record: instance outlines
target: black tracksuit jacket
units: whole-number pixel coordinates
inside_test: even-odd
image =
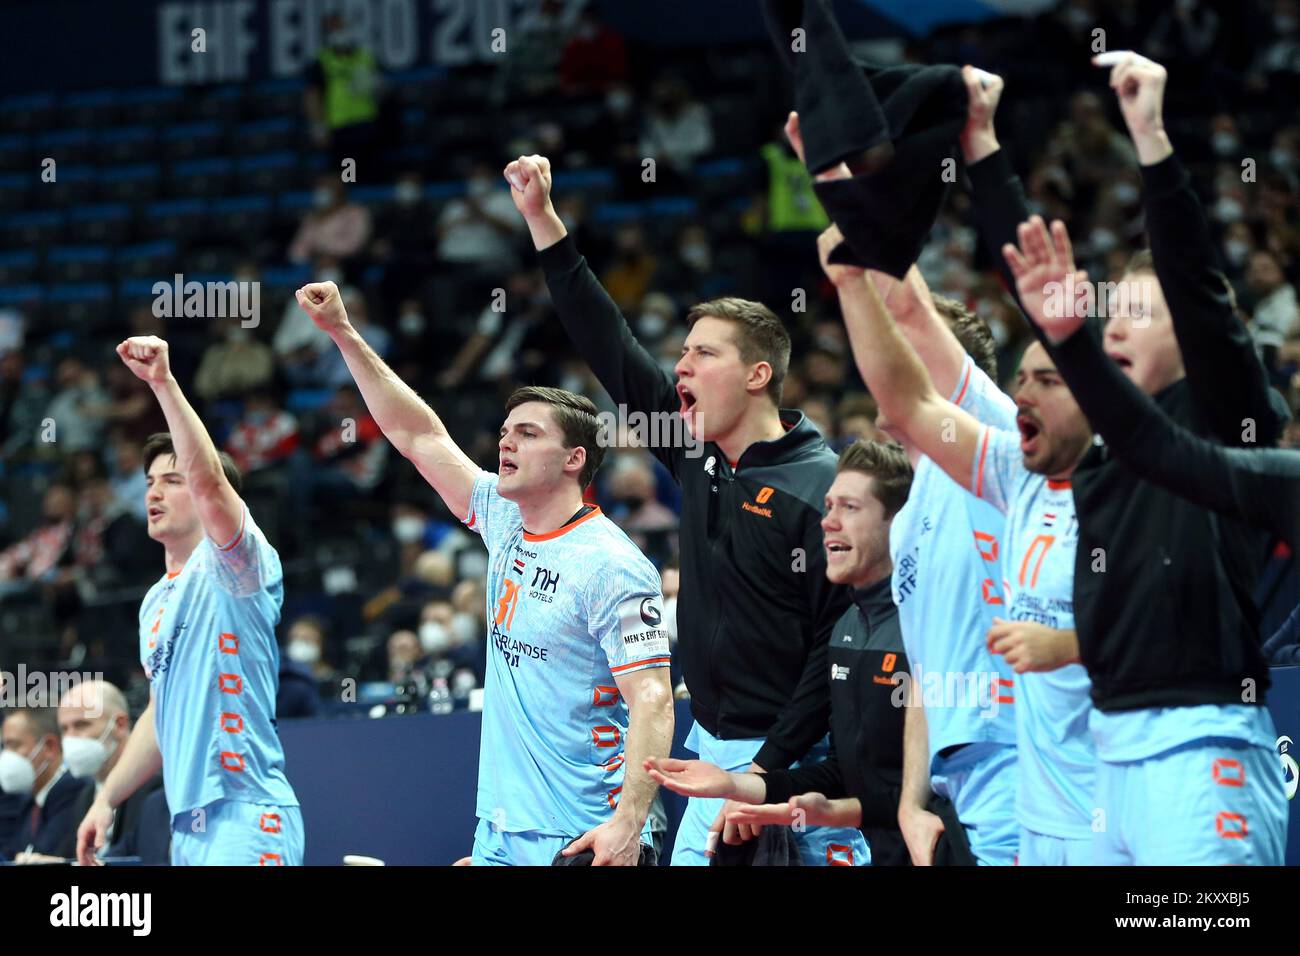
[[[779,439],[751,444],[733,467],[714,443],[697,444],[698,457],[688,457],[685,446],[650,448],[682,487],[681,586],[677,610],[677,653],[696,721],[718,739],[766,738],[754,761],[766,770],[787,768],[827,733],[830,707],[827,683],[827,644],[832,626],[850,604],[849,590],[826,581],[821,519],[825,494],[835,476],[837,457],[800,411],[780,410],[786,433]],[[599,283],[569,236],[539,253],[555,308],[569,337],[613,400],[633,412],[673,414],[681,408],[673,380],[634,338],[622,314]]]

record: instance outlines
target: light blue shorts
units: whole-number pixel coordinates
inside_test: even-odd
[[[1284,863],[1288,818],[1283,768],[1275,749],[1235,739],[1202,738],[1146,759],[1124,762],[1098,761],[1098,806],[1105,811],[1105,827],[1094,836],[1092,864],[1105,866],[1248,865],[1280,866]]]
[[[1015,818],[1015,804],[1017,784],[1017,750],[1012,744],[972,743],[963,747],[949,757],[936,757],[932,765],[931,790],[951,801],[958,819],[963,824],[971,851],[979,865],[1012,866],[1017,852],[1020,829]]]
[[[560,836],[530,831],[511,832],[498,829],[491,821],[480,818],[476,827],[470,865],[481,866],[551,866],[556,855],[577,836]],[[641,842],[649,846],[654,846],[648,820],[641,836]]]
[[[1021,828],[1019,838],[1019,848],[1016,862],[1018,866],[1086,866],[1091,864],[1094,842],[1092,837],[1077,839],[1047,835]]]
[[[304,829],[300,808],[296,806],[283,807],[226,800],[218,800],[204,807],[178,814],[172,818],[171,861],[172,866],[208,866],[303,865]]]

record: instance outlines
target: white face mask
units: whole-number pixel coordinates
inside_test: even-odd
[[[406,206],[416,205],[422,199],[422,190],[420,184],[408,181],[396,184],[394,195],[395,200],[399,205]]]
[[[418,336],[424,331],[426,324],[422,313],[418,312],[406,312],[401,315],[399,319],[398,326],[401,332],[406,335],[412,337]]]
[[[316,663],[320,658],[320,648],[318,644],[307,640],[298,639],[289,641],[286,650],[286,654],[291,661],[309,665]]]
[[[399,542],[404,544],[419,541],[423,536],[425,528],[425,521],[417,516],[406,515],[394,519],[391,526],[394,536]]]
[[[6,749],[0,752],[0,789],[9,794],[30,795],[33,791],[36,779],[44,769],[44,765],[37,771],[30,756]]]
[[[1235,155],[1241,145],[1237,135],[1225,129],[1212,134],[1211,144],[1216,155],[1223,157]]]
[[[1239,267],[1245,263],[1251,252],[1252,248],[1250,244],[1242,240],[1233,239],[1229,240],[1225,243],[1225,253],[1230,263]]]
[[[96,776],[116,747],[116,742],[110,750],[107,742],[113,732],[113,722],[109,722],[100,738],[72,737],[64,735],[62,742],[64,762],[73,776],[80,779]]]
[[[318,209],[326,209],[330,207],[333,201],[333,193],[330,189],[324,188],[319,188],[313,191],[313,205]]]
[[[421,645],[424,651],[429,654],[439,654],[448,648],[451,643],[451,633],[440,623],[433,620],[422,623],[419,629],[419,636]]]
[[[453,617],[451,629],[458,643],[464,643],[474,639],[478,634],[480,627],[477,619],[472,615],[461,612]]]
[[[1242,205],[1235,199],[1225,197],[1218,200],[1214,208],[1214,215],[1220,222],[1229,223],[1240,221],[1243,215]]]

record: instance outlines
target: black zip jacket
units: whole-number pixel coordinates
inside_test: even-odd
[[[1251,591],[1266,550],[1264,536],[1238,522],[1225,520],[1163,490],[1115,459],[1104,446],[1090,448],[1072,478],[1080,531],[1075,574],[1076,623],[1082,659],[1091,677],[1093,703],[1103,711],[1242,702],[1243,680],[1254,679],[1260,704],[1268,681]],[[1164,415],[1196,434],[1232,446],[1248,441],[1245,420],[1255,423],[1254,442],[1273,445],[1282,424],[1270,400],[1266,376],[1245,327],[1234,313],[1215,267],[1217,256],[1206,218],[1177,155],[1143,168],[1145,213],[1156,274],[1170,311],[1187,375],[1154,397]],[[1001,151],[968,168],[976,196],[976,213],[983,238],[1001,264],[1001,244],[1016,241],[1015,226],[1029,216],[1021,185]],[[1064,360],[1031,323],[1059,367]]]
[[[830,628],[850,604],[849,590],[826,581],[821,520],[824,496],[835,475],[837,457],[800,411],[781,410],[784,437],[751,445],[733,468],[713,442],[691,448],[651,447],[682,487],[681,584],[678,607],[678,657],[696,721],[718,739],[766,738],[754,761],[766,770],[785,769],[827,733],[830,705],[826,677]],[[674,381],[634,338],[622,314],[599,283],[569,236],[539,253],[554,305],[570,339],[615,402],[634,412],[665,416],[680,411]]]
[[[829,645],[832,756],[824,761],[807,766],[764,773],[767,803],[782,803],[799,793],[820,792],[830,799],[856,797],[863,807],[860,828],[870,847],[873,865],[907,865],[911,862],[897,819],[902,784],[904,708],[895,703],[907,690],[895,680],[909,671],[888,577],[872,586],[852,591],[855,605],[847,610],[832,630]]]

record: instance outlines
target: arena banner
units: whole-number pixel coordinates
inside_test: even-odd
[[[381,71],[393,72],[423,67],[452,68],[499,63],[537,8],[539,0],[132,0],[128,3],[87,3],[83,0],[15,0],[5,5],[6,36],[59,37],[59,43],[11,44],[0,61],[3,95],[35,92],[252,82],[301,76],[322,44],[322,22],[330,13],[341,12],[374,54]],[[757,0],[656,0],[652,3],[599,0],[593,5],[607,22],[635,42],[684,46],[767,42]],[[937,0],[924,4],[903,0],[837,0],[836,8],[847,33],[854,38],[923,34],[940,25],[1038,12],[1047,0]],[[588,0],[561,0],[561,16],[575,19]]]
[[[288,776],[303,805],[307,865],[338,865],[346,853],[373,856],[395,865],[445,864],[469,854],[474,830],[480,715],[472,712],[441,716],[424,715],[373,720],[309,720],[280,722],[280,733],[286,752]],[[1285,780],[1290,801],[1290,820],[1286,858],[1287,866],[1300,865],[1300,801],[1295,800],[1298,780],[1296,750],[1300,743],[1300,667],[1273,669],[1269,705],[1279,737],[1279,777]],[[673,756],[693,758],[682,746],[692,721],[688,702],[677,703]],[[664,854],[667,858],[684,799],[664,792],[670,831]]]

